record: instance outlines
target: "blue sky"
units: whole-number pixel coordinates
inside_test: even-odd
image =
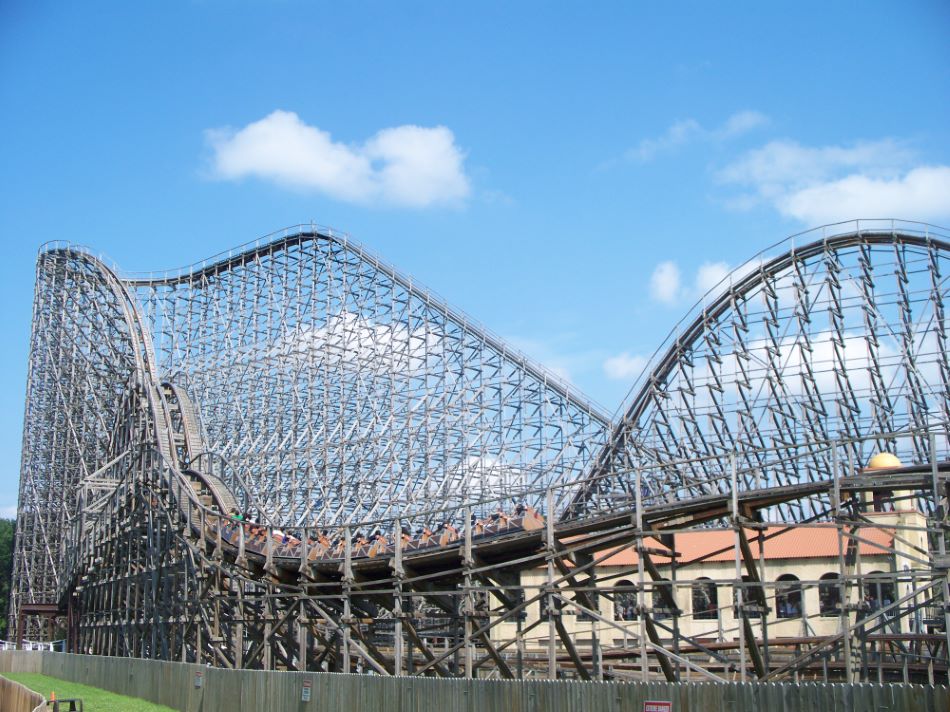
[[[853,217],[897,217],[950,225],[950,4],[945,2],[643,3],[401,3],[257,2],[63,3],[5,0],[0,6],[0,236],[6,249],[0,270],[6,340],[0,359],[0,514],[11,514],[16,501],[35,253],[46,240],[63,239],[89,245],[130,271],[181,266],[291,224],[314,221],[346,232],[573,383],[612,411],[622,402],[639,368],[706,285],[763,247],[810,226]]]

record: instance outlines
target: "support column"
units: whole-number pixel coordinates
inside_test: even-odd
[[[341,630],[342,638],[342,652],[343,668],[342,672],[349,673],[351,664],[350,653],[350,640],[352,616],[351,607],[351,595],[353,578],[352,569],[352,546],[350,530],[347,526],[344,530],[344,566],[342,583],[343,601],[343,614]]]
[[[734,531],[734,555],[735,573],[734,596],[734,611],[738,628],[740,667],[740,682],[746,682],[746,632],[744,602],[744,589],[742,585],[741,538],[742,537],[738,503],[738,484],[736,456],[734,452],[730,457],[731,507],[731,518]]]
[[[403,649],[404,645],[403,618],[405,614],[403,610],[403,582],[405,573],[402,561],[403,548],[402,531],[402,524],[400,519],[396,519],[393,526],[394,546],[394,557],[392,563],[394,574],[394,600],[393,609],[395,621],[394,626],[394,673],[397,677],[403,674]]]
[[[308,649],[307,645],[308,635],[308,627],[309,621],[307,616],[305,607],[301,604],[297,620],[297,670],[302,672],[308,670]]]
[[[556,645],[555,638],[558,633],[556,617],[559,613],[556,609],[556,600],[554,594],[555,567],[554,560],[555,554],[553,490],[548,489],[545,499],[546,504],[545,519],[545,541],[547,549],[547,577],[546,584],[547,592],[546,596],[548,619],[548,677],[553,680],[557,678],[557,672]]]
[[[642,471],[638,465],[636,472],[635,513],[636,543],[638,558],[638,575],[637,608],[639,627],[639,633],[641,668],[641,675],[643,682],[647,682],[649,678],[649,663],[646,626],[645,577],[643,554],[644,547],[643,542],[642,487]]]
[[[851,585],[846,579],[847,572],[846,559],[846,549],[843,518],[841,504],[840,475],[837,443],[832,444],[832,468],[833,478],[832,503],[838,541],[839,589],[839,625],[842,635],[842,653],[845,665],[845,677],[848,682],[853,682],[853,675],[851,655],[851,636],[849,606]]]
[[[471,569],[473,564],[472,549],[472,531],[471,518],[472,512],[470,508],[466,508],[464,514],[465,518],[463,552],[462,561],[463,571],[464,591],[462,603],[462,610],[464,630],[464,637],[465,677],[469,679],[473,678],[475,652],[472,638],[473,630],[472,616],[475,607],[473,597]]]
[[[941,563],[946,562],[946,531],[944,527],[947,513],[945,500],[940,491],[938,471],[936,433],[932,431],[929,435],[929,450],[931,470],[934,515],[937,526],[937,548]],[[945,648],[950,655],[950,570],[944,568],[940,574],[946,639]],[[948,681],[950,681],[950,669],[948,669]]]

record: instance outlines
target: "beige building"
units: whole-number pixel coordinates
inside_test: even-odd
[[[598,616],[591,616],[571,603],[561,602],[561,621],[579,649],[589,648],[595,634],[601,649],[638,646],[641,627],[638,612],[643,605],[656,623],[660,639],[671,639],[674,626],[681,635],[707,643],[737,641],[741,624],[735,604],[737,571],[743,575],[745,608],[757,638],[764,638],[763,625],[770,640],[818,637],[838,633],[843,625],[841,601],[843,590],[849,599],[846,607],[864,617],[913,593],[927,568],[926,517],[914,509],[866,513],[869,523],[849,534],[832,524],[773,526],[745,530],[764,593],[765,610],[748,581],[746,565],[738,556],[737,533],[731,529],[713,529],[673,534],[674,573],[668,548],[655,539],[644,539],[644,545],[672,595],[680,615],[674,616],[667,598],[646,571],[641,575],[634,545],[606,555],[595,567]],[[529,605],[521,624],[525,651],[546,649],[549,632],[544,598]],[[920,613],[898,617],[897,612],[908,608],[907,602],[890,613],[887,628],[894,633],[915,633],[921,629]],[[546,565],[522,573],[521,582],[529,599],[543,590],[550,576]],[[498,640],[514,638],[518,624],[507,622],[495,627]],[[863,585],[844,589],[839,581],[843,561],[846,577],[862,576]],[[586,572],[576,576],[583,586]],[[852,612],[849,625],[856,621]]]

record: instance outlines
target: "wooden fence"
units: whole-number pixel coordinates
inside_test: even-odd
[[[8,679],[0,677],[0,712],[46,712],[47,708],[45,699],[42,695]]]
[[[186,712],[427,712],[642,712],[645,701],[670,701],[672,712],[809,712],[866,711],[947,712],[950,708],[950,689],[940,686],[892,684],[790,683],[613,683],[562,681],[500,681],[333,674],[220,669],[180,663],[45,652],[0,651],[0,671],[33,671],[149,700]]]

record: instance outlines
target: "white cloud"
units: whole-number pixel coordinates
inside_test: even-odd
[[[650,295],[653,300],[666,304],[672,304],[678,300],[681,289],[681,277],[679,268],[674,261],[665,261],[656,266],[650,280]]]
[[[758,111],[744,110],[731,115],[719,128],[706,129],[697,121],[691,118],[674,122],[662,135],[656,138],[642,140],[637,147],[627,152],[628,158],[644,162],[651,160],[659,153],[696,141],[720,141],[733,138],[766,124],[770,121],[767,116]]]
[[[699,299],[722,282],[730,274],[730,268],[727,263],[720,261],[703,263],[698,268],[692,285],[684,284],[679,266],[673,261],[664,261],[657,265],[650,279],[650,296],[654,301],[668,305],[673,305],[683,301]]]
[[[548,334],[546,341],[518,335],[508,335],[504,337],[506,342],[535,362],[542,365],[547,370],[563,381],[569,383],[573,382],[573,373],[587,370],[592,356],[588,352],[577,352],[573,334]]]
[[[812,186],[786,195],[776,202],[782,213],[809,224],[824,224],[857,217],[902,217],[924,220],[937,220],[950,216],[950,166],[922,166],[911,170],[904,175],[894,179],[880,179],[858,174],[848,176],[842,179]]]
[[[429,128],[409,125],[383,129],[362,144],[353,146],[333,141],[329,133],[303,122],[296,113],[279,110],[239,130],[217,129],[206,131],[206,139],[213,151],[212,174],[223,181],[255,176],[288,187],[319,192],[339,200],[362,203],[378,202],[419,208],[441,203],[458,203],[470,195],[470,184],[463,167],[464,154],[456,144],[453,133],[443,125]]]
[[[871,142],[860,142],[848,147],[836,146],[814,147],[803,146],[797,142],[785,140],[772,141],[760,148],[749,151],[736,161],[719,172],[721,182],[752,186],[767,194],[771,192],[800,187],[828,179],[847,170],[858,170],[879,175],[894,175],[912,159],[912,153],[892,139]]]
[[[705,294],[718,285],[724,279],[728,276],[730,269],[727,263],[719,261],[720,262],[707,262],[702,264],[697,271],[695,290],[699,296]]]
[[[324,325],[316,327],[299,327],[275,342],[267,353],[273,357],[309,360],[315,353],[328,362],[344,368],[356,368],[371,372],[383,369],[395,373],[417,373],[425,369],[427,359],[441,357],[444,347],[442,334],[422,327],[411,328],[403,322],[376,323],[358,314],[344,310],[329,317]]]
[[[845,146],[808,147],[789,140],[773,141],[760,148],[750,151],[720,171],[717,177],[721,184],[738,187],[741,192],[726,199],[727,206],[745,211],[761,204],[769,205],[782,214],[809,224],[820,224],[862,217],[898,217],[926,220],[941,219],[950,215],[950,166],[914,166],[914,153],[898,142],[888,139]]]
[[[637,159],[641,161],[648,161],[661,151],[668,150],[687,143],[705,132],[699,123],[692,119],[673,122],[664,134],[657,138],[641,140],[637,148],[628,152],[628,157]]]
[[[627,352],[626,352],[607,358],[603,365],[604,371],[608,378],[616,380],[635,380],[641,373],[648,363],[648,359],[639,355],[633,355]]]
[[[715,133],[717,137],[721,139],[734,137],[748,132],[765,125],[769,123],[769,118],[764,114],[757,111],[747,110],[738,112],[729,117],[726,121]]]
[[[9,519],[15,519],[17,514],[17,505],[6,505],[4,506],[0,506],[0,518]]]

